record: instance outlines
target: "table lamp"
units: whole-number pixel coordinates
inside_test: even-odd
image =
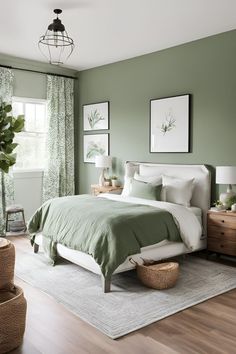
[[[97,168],[101,168],[101,174],[99,178],[99,184],[100,186],[104,186],[105,176],[104,177],[105,169],[112,167],[112,157],[110,156],[106,156],[100,155],[95,157],[95,167]]]
[[[236,196],[236,194],[232,189],[232,184],[236,184],[236,166],[217,166],[216,169],[216,183],[219,184],[226,184],[228,185],[226,193],[221,193],[219,197],[224,206],[229,207],[230,207],[229,203],[229,199],[232,197]]]

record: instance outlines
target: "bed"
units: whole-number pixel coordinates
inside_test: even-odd
[[[112,273],[113,274],[127,271],[135,268],[129,261],[130,256],[135,260],[140,263],[142,259],[162,260],[168,258],[193,252],[206,248],[206,218],[210,203],[210,174],[205,165],[175,165],[135,162],[130,161],[125,163],[125,183],[123,195],[103,194],[96,199],[110,200],[117,203],[122,202],[122,204],[150,206],[152,208],[161,208],[171,214],[181,234],[182,242],[176,242],[165,239],[153,244],[140,247],[140,251],[134,254],[128,256]],[[190,206],[184,206],[164,201],[146,200],[147,199],[130,196],[127,192],[130,183],[137,174],[147,179],[157,176],[173,176],[178,179],[192,179],[194,180]],[[105,277],[99,265],[90,254],[78,250],[72,249],[60,243],[56,243],[56,251],[58,255],[92,272],[101,275],[103,292],[109,292],[111,284],[111,275]],[[34,252],[37,253],[39,248],[45,239],[43,227],[37,231],[34,240]]]

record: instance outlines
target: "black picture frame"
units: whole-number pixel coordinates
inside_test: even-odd
[[[181,94],[179,95],[158,98],[150,100],[150,111],[149,134],[149,153],[190,153],[190,108],[191,94]]]
[[[110,102],[108,101],[104,101],[100,102],[85,104],[81,107],[83,107],[82,112],[83,110],[83,130],[84,132],[97,131],[109,130],[110,128]],[[91,116],[94,117],[96,112],[96,114],[98,119],[97,122],[93,122],[95,121],[91,119]],[[101,117],[103,118],[105,119],[101,119]]]

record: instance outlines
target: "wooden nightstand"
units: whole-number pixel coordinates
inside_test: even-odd
[[[228,212],[217,212],[209,211],[207,221],[207,231],[208,229],[207,237],[207,250],[221,254],[231,255],[232,256],[236,256],[236,213]]]
[[[121,194],[123,187],[104,186],[96,185],[98,184],[94,184],[92,185],[91,186],[91,193],[96,196],[101,193],[106,193]]]

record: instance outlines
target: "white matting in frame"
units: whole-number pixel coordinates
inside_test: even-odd
[[[150,101],[150,152],[189,152],[189,101],[190,95],[187,94],[178,96],[156,99]]]
[[[108,102],[104,102],[92,104],[87,104],[83,106],[83,123],[84,131],[97,130],[105,130],[109,129],[109,102],[107,101]]]
[[[95,156],[98,156],[103,155],[108,156],[109,154],[109,134],[86,134],[88,135],[84,135],[84,162],[93,163],[95,163]]]

